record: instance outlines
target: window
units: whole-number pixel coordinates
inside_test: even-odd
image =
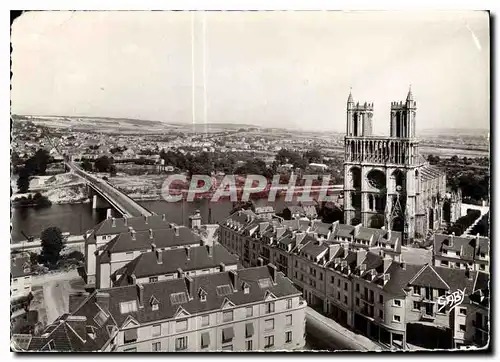
[[[272,313],[275,311],[275,303],[273,302],[269,302],[265,304],[266,311],[265,311],[267,314]]]
[[[320,278],[320,281],[324,280],[323,279],[323,275],[320,271],[320,276],[319,274]]]
[[[131,328],[133,329],[128,329],[124,331],[124,343],[132,343],[137,341],[137,328]]]
[[[291,343],[292,341],[292,331],[287,331],[285,334],[286,339],[285,342],[286,343]]]
[[[340,292],[337,292],[337,299],[340,300]]]
[[[348,302],[348,297],[346,296],[344,296],[344,304],[346,304],[347,306]]]
[[[455,255],[456,253],[456,256],[460,256],[460,251],[456,251]]]
[[[359,306],[359,298],[356,298],[355,301],[356,306]]]
[[[274,328],[274,319],[269,319],[265,320],[265,329],[266,331],[271,330],[275,329]]]
[[[246,317],[252,317],[253,315],[253,308],[251,305],[250,307],[246,307]]]
[[[253,348],[253,344],[252,342],[254,341],[250,340],[247,340],[246,343],[246,349],[247,351],[251,351]]]
[[[187,349],[188,338],[186,335],[185,337],[177,338],[176,339],[176,351],[183,350]]]
[[[331,276],[331,284],[334,284],[335,280],[334,276]]]
[[[286,319],[286,324],[287,326],[292,325],[292,315],[290,314],[291,315],[286,315],[285,321]]]
[[[153,342],[152,345],[152,350],[153,352],[157,352],[161,351],[161,342]]]
[[[159,309],[159,304],[157,303],[153,303],[151,306],[153,311],[155,311]]]
[[[149,280],[150,283],[157,282],[158,282],[158,277],[150,277]]]
[[[184,320],[180,320],[176,322],[176,332],[184,331],[188,329],[188,320],[186,319]]]
[[[134,301],[122,302],[120,304],[120,310],[121,314],[126,314],[128,313],[137,311],[137,304],[135,300]]]
[[[455,266],[458,268],[460,268],[460,263],[456,262],[458,263],[455,263]]]
[[[420,310],[420,303],[415,301],[413,303],[413,309],[416,310]]]
[[[356,283],[356,292],[359,292],[359,285],[360,284]]]
[[[461,332],[465,332],[466,330],[466,326],[464,324],[460,324],[459,327],[459,329]]]
[[[202,326],[208,326],[209,324],[209,315],[206,315],[202,316]]]
[[[265,339],[265,348],[269,348],[273,346],[274,346],[274,336],[272,335],[270,336],[266,336]]]
[[[340,287],[340,282],[341,282],[340,278],[338,279],[337,280],[337,286]]]
[[[480,270],[484,271],[485,269],[485,265],[483,264],[480,265]]]
[[[287,307],[285,308],[290,309],[292,308],[292,299],[290,298],[291,299],[287,299]]]
[[[227,346],[223,346],[222,349],[224,351],[233,351],[233,346],[231,345],[225,345]]]
[[[348,284],[346,281],[344,285],[344,290],[347,291],[348,291]]]
[[[382,304],[383,304],[384,300],[384,298],[382,294],[380,294],[379,297],[379,303]]]
[[[401,300],[394,299],[393,302],[393,306],[400,307],[401,307]]]
[[[161,334],[161,324],[157,324],[152,326],[152,336],[155,337],[160,336]]]
[[[460,314],[465,315],[466,315],[467,309],[465,308],[460,308],[459,311]]]
[[[379,310],[379,318],[382,319],[384,318],[384,312],[381,310]]]
[[[228,322],[233,320],[233,312],[232,310],[230,311],[223,312],[223,322]]]
[[[418,286],[413,286],[413,293],[416,295],[420,295],[420,287]]]
[[[132,348],[124,349],[124,352],[137,352],[137,348],[135,347]]]
[[[400,320],[400,316],[398,315],[394,315],[393,317],[393,321],[398,322],[399,324]]]

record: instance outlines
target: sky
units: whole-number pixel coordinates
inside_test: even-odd
[[[79,11],[73,12],[33,12],[23,14],[12,26],[12,72],[11,111],[16,114],[115,117],[145,119],[181,123],[236,123],[317,131],[346,132],[346,100],[351,88],[355,101],[374,103],[374,134],[389,134],[390,101],[405,101],[410,85],[417,104],[416,129],[452,128],[489,129],[490,59],[489,19],[487,12],[467,11],[399,12],[395,11],[349,12],[330,11],[242,12],[176,12]]]

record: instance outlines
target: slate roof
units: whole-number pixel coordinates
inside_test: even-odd
[[[321,235],[328,235],[328,234],[332,227],[332,225],[330,224],[319,221],[314,221],[311,230]]]
[[[14,278],[22,277],[27,276],[32,274],[30,258],[26,256],[27,257],[16,257],[11,259],[11,277]]]
[[[441,234],[434,234],[434,251],[437,256],[446,256],[445,252],[449,250],[455,252],[460,251],[460,259],[467,261],[477,260],[479,253],[489,254],[489,238],[479,237],[480,238],[472,237],[464,237]]]
[[[412,285],[424,287],[431,287],[437,289],[441,289],[450,290],[451,286],[447,283],[445,279],[443,279],[441,273],[438,273],[435,268],[430,265],[426,265],[410,280],[410,284]],[[458,270],[451,269],[445,268],[452,271],[452,273],[456,275]],[[446,269],[444,268],[438,268],[441,269]]]
[[[182,226],[177,226],[179,235],[175,235],[175,228],[162,229],[153,231],[153,238],[151,239],[148,231],[138,232],[135,233],[135,240],[132,239],[132,233],[130,232],[122,233],[107,244],[104,250],[113,253],[132,251],[138,250],[149,249],[153,242],[157,248],[163,248],[175,246],[183,246],[201,244],[201,237],[192,232],[189,228]]]
[[[181,306],[188,314],[195,314],[220,309],[226,299],[237,306],[264,301],[266,292],[270,292],[278,298],[292,296],[301,294],[281,272],[276,272],[277,284],[272,284],[267,288],[260,288],[259,279],[272,278],[268,266],[238,270],[238,280],[237,290],[225,296],[218,296],[217,291],[217,286],[232,284],[229,272],[216,273],[197,276],[192,278],[194,295],[192,299],[179,305],[172,305],[170,295],[179,292],[188,292],[185,279],[174,279],[153,283],[143,284],[144,308],[123,315],[120,311],[120,303],[138,299],[137,286],[128,286],[101,290],[110,295],[110,305],[109,310],[113,318],[121,327],[129,315],[140,323],[144,323],[173,318]],[[159,310],[153,311],[149,303],[153,295],[159,302]],[[202,287],[206,294],[206,301],[202,302],[198,296],[198,290]],[[249,293],[245,295],[242,286],[243,282],[249,285]]]
[[[114,218],[115,226],[112,226],[113,222],[113,218],[106,219],[96,226],[95,231],[95,235],[106,235],[122,233],[128,231],[130,226],[137,231],[144,231],[150,229],[156,230],[170,228],[171,221],[166,220],[168,219],[163,220],[163,215],[150,215],[152,216],[128,217],[126,221],[127,225],[125,225],[125,218]]]
[[[301,253],[303,253],[315,259],[322,253],[327,250],[328,250],[328,244],[324,243],[324,242],[320,244],[319,242],[313,239],[308,243],[301,249]]]
[[[353,237],[353,235],[355,228],[354,226],[345,224],[339,224],[336,230],[335,235],[337,237],[349,238]]]
[[[422,269],[421,265],[406,264],[404,268],[402,267],[400,263],[392,262],[388,269],[386,273],[390,275],[390,279],[389,279],[382,289],[386,292],[392,296],[397,297],[401,297],[405,296],[404,288],[408,287],[410,280]]]
[[[209,256],[207,246],[203,246],[191,247],[189,250],[190,256],[188,261],[187,256],[187,251],[183,248],[165,251],[161,253],[161,257],[162,263],[158,264],[156,253],[152,252],[143,253],[120,269],[116,272],[123,275],[116,285],[127,285],[126,276],[134,274],[137,278],[141,278],[176,272],[179,267],[184,271],[198,270],[216,267],[223,263],[227,266],[238,264],[238,259],[227,251],[223,246],[217,244],[212,249],[212,256]]]

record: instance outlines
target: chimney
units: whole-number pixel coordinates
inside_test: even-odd
[[[144,220],[145,224],[148,224],[148,216],[146,215],[144,215]]]
[[[354,231],[353,233],[354,237],[358,237],[357,236],[359,233],[360,229],[362,225],[361,223],[359,224],[354,227]]]
[[[384,274],[383,275],[383,284],[385,287],[386,283],[390,280],[390,274],[386,274],[388,273]]]
[[[233,288],[233,291],[236,292],[238,288],[238,275],[237,271],[233,270],[232,270],[230,271],[229,272],[229,277],[230,277]]]
[[[184,277],[184,273],[182,269],[180,268],[178,268],[177,271],[177,278],[180,279]]]
[[[194,297],[194,280],[189,276],[185,276],[184,278],[186,286],[188,293],[188,297],[191,301]]]
[[[170,223],[169,226],[169,227],[173,229],[176,225],[174,223]]]
[[[124,226],[127,227],[128,225],[128,221],[127,216],[125,216],[123,217],[124,221]]]
[[[452,247],[453,245],[455,235],[455,231],[454,233],[453,231],[450,237],[450,245],[448,246]]]
[[[179,227],[177,226],[174,227],[175,235],[175,236],[179,236]]]
[[[213,255],[213,253],[212,246],[211,245],[208,245],[206,246],[207,250],[208,256],[210,259]]]
[[[162,214],[162,221],[166,221],[166,215],[164,214]]]
[[[365,258],[367,253],[367,251],[366,250],[360,250],[356,251],[356,264],[358,267]]]
[[[112,211],[109,207],[106,211],[106,219],[110,219],[112,216]]]
[[[131,238],[132,240],[136,240],[136,234],[135,230],[132,229],[130,232],[131,234]]]
[[[257,260],[257,265],[259,266],[263,266],[263,262],[264,264],[263,258],[259,257]]]
[[[152,252],[155,252],[156,250],[156,244],[155,243],[151,243],[151,248]]]
[[[273,263],[272,265],[271,263],[267,265],[269,273],[270,273],[273,284],[276,284],[277,282],[277,268]]]
[[[385,256],[383,259],[383,269],[384,273],[386,272],[392,263],[392,259],[388,256]]]
[[[96,294],[96,304],[98,304],[103,310],[108,311],[109,309],[109,302],[110,296],[108,293],[98,292]]]
[[[144,308],[144,288],[142,284],[136,284],[137,294],[138,301],[139,307],[140,308]]]
[[[73,316],[71,315],[66,318],[66,322],[76,333],[85,343],[86,341],[87,336],[86,327],[87,317],[85,316]]]
[[[149,229],[149,238],[152,239],[153,239],[153,230],[151,229]]]
[[[186,255],[186,259],[189,260],[190,260],[190,248],[188,245],[186,248],[185,246]]]
[[[161,249],[157,249],[155,250],[156,256],[157,264],[162,264],[163,262],[162,254],[162,250]]]
[[[116,227],[116,220],[113,216],[111,219],[111,225],[112,227]]]
[[[337,229],[338,231],[339,222],[338,220],[332,223],[331,235],[336,235]]]
[[[135,285],[137,282],[135,274],[132,274],[130,277],[130,279],[131,285]]]
[[[77,292],[79,293],[74,293],[69,295],[69,313],[70,313],[74,312],[88,297],[90,293],[84,292]]]
[[[219,264],[220,272],[225,272],[225,264],[222,262]]]

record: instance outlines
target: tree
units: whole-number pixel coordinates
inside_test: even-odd
[[[304,157],[307,161],[309,163],[321,163],[322,161],[322,156],[319,150],[315,149],[311,150],[307,150],[309,151],[305,152]]]
[[[20,169],[19,173],[19,177],[17,181],[18,192],[21,193],[25,193],[29,190],[30,182],[29,177],[30,179],[30,174],[28,170],[24,167]]]
[[[97,158],[94,165],[95,169],[99,172],[108,172],[111,162],[110,158],[106,156],[102,156],[98,158]]]
[[[85,159],[82,163],[82,169],[87,172],[93,171],[92,170],[92,164],[89,160]]]
[[[41,238],[41,242],[42,248],[40,256],[40,262],[44,264],[55,265],[59,259],[61,250],[64,248],[62,233],[60,229],[56,227],[49,227],[42,231]]]

